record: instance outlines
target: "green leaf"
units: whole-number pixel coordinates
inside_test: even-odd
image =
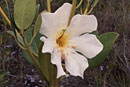
[[[25,58],[29,63],[33,64],[33,62],[28,53],[26,52],[28,51],[22,50],[22,52]],[[20,37],[19,37],[18,33],[16,34],[19,42],[24,46],[24,43],[22,38]],[[7,31],[7,33],[8,33],[14,37],[16,39],[15,35],[13,31]]]
[[[99,1],[100,0],[94,0],[92,6],[93,7],[95,7]]]
[[[93,34],[97,36],[98,36],[98,31],[96,31],[98,30],[94,31],[90,34]]]
[[[107,57],[111,50],[114,43],[119,35],[119,34],[114,32],[111,32],[103,34],[98,37],[101,42],[102,43],[104,47],[102,51],[100,52],[102,53],[100,53],[95,57],[91,59],[88,59],[89,64],[89,68],[87,69],[91,69],[98,66],[104,62],[104,61]]]
[[[36,37],[34,39],[30,47],[32,52],[34,52],[32,53],[36,55],[35,56],[37,55],[38,57],[38,48],[41,46],[39,44],[41,43],[40,39],[41,35],[38,33]],[[26,34],[26,38],[29,43],[31,36],[32,38],[33,27],[31,27],[27,30]],[[27,51],[26,50],[22,50],[23,54],[25,58],[29,63],[33,64],[32,60]],[[22,38],[17,31],[16,33],[19,43],[23,45],[24,46],[25,46]],[[14,38],[16,38],[13,31],[7,31],[7,33],[11,34]]]
[[[37,5],[36,6],[36,12],[35,17],[37,17],[39,13],[40,4],[39,4]]]
[[[51,64],[51,55],[48,53],[42,53],[42,48],[43,44],[42,44],[39,50],[39,56],[38,60],[39,58],[39,63],[43,73],[44,73],[45,77],[52,86],[54,83],[54,78],[55,76],[54,75],[55,71],[54,73],[54,68],[55,68],[53,64]]]
[[[23,55],[26,60],[31,64],[33,64],[33,62],[27,51],[23,50],[22,51]]]
[[[40,33],[38,33],[34,39],[33,40],[33,41],[31,45],[31,49],[35,55],[36,54],[38,57],[38,49],[40,46],[36,44],[40,44],[41,40],[40,42],[40,37],[39,36],[41,35],[37,35]],[[33,35],[34,27],[30,27],[26,32],[26,38],[28,42],[29,43]]]
[[[39,32],[36,37],[34,39],[37,45],[38,49],[39,49],[41,43],[42,43],[40,39],[42,36]]]
[[[17,40],[24,46],[25,46],[22,38],[18,32],[16,32],[16,35],[16,36],[15,35],[15,33],[12,31],[7,31],[7,33],[8,33],[14,37],[16,40],[16,37],[17,36]]]
[[[36,20],[36,22],[34,28],[33,37],[35,37],[39,31],[42,23],[42,19],[41,14],[43,14],[47,12],[48,11],[44,11],[40,13]]]
[[[40,41],[40,37],[38,36],[41,36],[37,34],[32,43],[30,47],[32,52],[34,52],[32,53],[36,55],[34,56],[38,56],[38,48],[41,46],[38,44],[42,43]],[[34,30],[34,27],[30,27],[26,32],[26,38],[28,43],[29,43],[32,37],[32,34]],[[33,64],[32,60],[27,51],[25,50],[22,51],[24,56],[27,60],[29,63]],[[38,61],[37,60],[37,62],[38,62]]]
[[[23,32],[23,29],[27,29],[32,23],[34,19],[36,10],[36,0],[17,0],[15,1],[14,10],[14,16],[15,22],[18,28],[21,29],[22,29]]]
[[[39,15],[36,21],[34,28],[33,37],[35,37],[39,31],[41,26],[42,20],[42,19],[41,15]]]

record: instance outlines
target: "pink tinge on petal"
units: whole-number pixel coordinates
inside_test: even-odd
[[[88,58],[92,58],[96,56],[98,54],[103,50],[103,45],[98,39],[96,36],[97,35],[89,34],[83,34],[85,35],[78,36],[71,39],[71,44],[76,46],[77,47],[73,50],[80,52]]]
[[[67,51],[68,55],[66,55],[65,64],[66,69],[70,74],[75,76],[79,76],[83,78],[84,71],[87,69],[88,65],[88,60],[83,56],[79,54],[78,53],[71,50],[70,49],[69,54]]]
[[[51,56],[51,63],[56,65],[57,69],[57,78],[62,77],[60,76],[66,75],[66,74],[63,69],[62,65],[61,61],[62,62],[61,56],[61,52],[57,49],[55,48],[52,53]]]

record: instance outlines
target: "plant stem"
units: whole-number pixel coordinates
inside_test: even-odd
[[[48,84],[48,81],[45,77],[42,71],[40,66],[39,65],[36,61],[35,57],[34,56],[28,43],[25,37],[23,37],[24,43],[28,53],[29,53],[30,56],[35,66],[39,71],[42,76],[44,77]]]
[[[35,66],[39,71],[41,75],[42,75],[49,85],[50,85],[48,81],[45,77],[38,63],[37,63],[35,58],[30,48],[30,46],[27,41],[25,37],[23,37],[23,40],[26,48],[24,48],[22,49],[27,50]],[[10,26],[11,26],[11,22],[10,21],[0,6],[0,12],[5,19],[9,25]],[[18,42],[18,45],[22,48],[21,46]],[[22,34],[24,35],[23,32]],[[50,0],[48,0],[48,1],[49,1]]]
[[[87,13],[88,14],[90,14],[96,5],[99,1],[100,0],[94,0],[94,1],[90,9]]]
[[[51,12],[50,0],[47,0],[47,6],[48,12]]]
[[[76,9],[80,7],[83,1],[84,0],[80,0],[79,4],[76,6]]]
[[[84,15],[86,15],[88,11],[90,4],[90,0],[87,0],[87,5],[85,11],[84,10]]]
[[[68,25],[68,27],[74,14],[75,13],[76,5],[77,0],[73,0],[72,5],[72,7],[71,12],[69,18]]]
[[[0,6],[0,12],[5,19],[9,25],[10,26],[11,26],[11,22],[10,21]],[[25,50],[27,49],[25,48],[16,40],[19,46],[21,48]],[[14,38],[16,39],[16,37]]]
[[[27,40],[26,40],[24,36],[23,41],[24,39],[24,43],[30,56],[31,57],[33,62],[34,62],[35,66],[38,68],[39,72],[40,70],[39,71],[40,67],[37,62],[36,62],[34,57],[28,44]]]
[[[1,14],[5,19],[10,26],[11,26],[10,20],[8,18],[0,6],[0,12]]]
[[[94,7],[92,7],[87,14],[90,14],[92,11]]]

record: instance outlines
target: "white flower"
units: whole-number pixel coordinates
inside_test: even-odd
[[[57,67],[57,78],[58,78],[63,75],[66,75],[62,67],[62,62],[64,59],[66,71],[67,70],[71,75],[77,76],[81,76],[83,79],[83,74],[87,67],[89,66],[87,58],[92,58],[96,56],[103,48],[103,46],[99,40],[97,39],[95,35],[91,34],[89,34],[97,29],[97,20],[95,16],[93,15],[80,15],[78,14],[73,17],[69,26],[67,26],[68,24],[70,14],[72,5],[68,3],[66,3],[60,7],[55,13],[46,13],[42,14],[42,22],[41,26],[40,33],[46,36],[47,37],[41,37],[40,40],[44,42],[44,45],[42,49],[42,53],[51,53],[51,63],[56,65]],[[84,55],[82,55],[76,52],[79,52],[83,54]],[[85,56],[87,57],[86,59]],[[84,33],[86,34],[83,34]]]

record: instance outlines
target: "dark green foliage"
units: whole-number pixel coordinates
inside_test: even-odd
[[[102,51],[100,52],[102,53],[100,53],[95,57],[91,59],[87,59],[89,60],[89,69],[96,67],[103,63],[104,61],[107,57],[110,52],[115,41],[119,35],[117,34],[119,33],[110,32],[109,33],[103,34],[99,36],[98,37],[98,38],[101,42],[103,45],[104,46]]]

